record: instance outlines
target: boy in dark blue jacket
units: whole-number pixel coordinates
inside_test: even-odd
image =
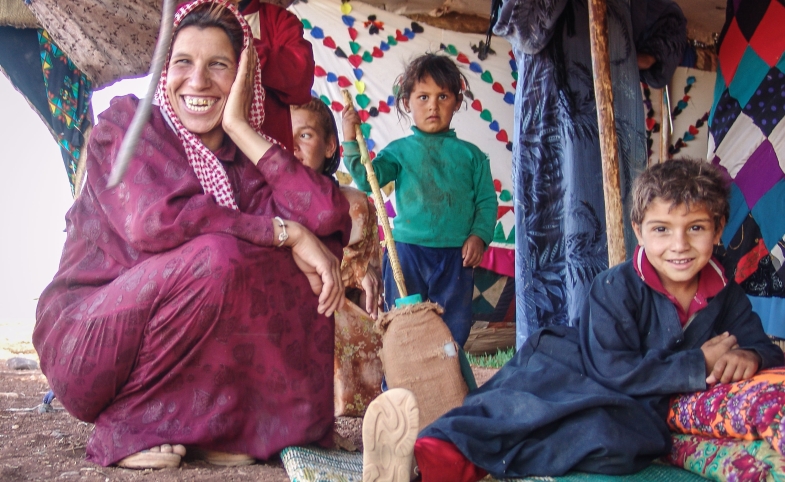
[[[711,385],[748,379],[760,369],[783,365],[783,353],[767,337],[742,288],[725,277],[721,264],[711,256],[729,216],[727,184],[718,169],[702,161],[670,161],[650,167],[636,181],[631,219],[639,243],[632,260],[605,271],[595,278],[576,327],[554,326],[535,332],[507,365],[478,390],[469,394],[461,407],[452,410],[423,430],[415,444],[417,409],[411,394],[401,389],[388,391],[370,405],[364,423],[364,482],[379,476],[396,475],[386,480],[409,480],[413,461],[424,481],[473,482],[490,472],[494,477],[557,476],[572,470],[609,474],[634,473],[670,450],[671,438],[666,421],[669,399],[674,394],[704,390]],[[408,429],[387,430],[393,422]]]

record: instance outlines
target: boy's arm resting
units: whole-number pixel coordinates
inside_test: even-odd
[[[729,292],[724,308],[727,314],[724,318],[726,322],[717,326],[718,332],[727,332],[736,337],[739,349],[752,351],[758,355],[760,359],[758,370],[785,365],[785,358],[781,349],[771,341],[764,331],[760,318],[753,310],[750,302],[742,288],[734,283],[726,288]]]
[[[475,171],[474,182],[476,195],[475,196],[475,210],[474,221],[470,231],[470,235],[474,235],[482,239],[486,247],[491,242],[497,217],[498,202],[490,169],[490,163],[488,158],[484,155],[484,159],[478,165]]]
[[[635,299],[641,295],[633,292],[634,288],[627,285],[627,279],[616,270],[598,275],[593,282],[578,325],[584,364],[588,376],[607,387],[632,396],[665,395],[706,389],[706,373],[704,356],[700,349],[676,350],[645,348],[649,343],[644,338],[654,320],[643,320]],[[657,313],[652,309],[647,313]]]
[[[358,188],[369,194],[372,190],[367,178],[366,167],[362,164],[358,141],[345,141],[342,143],[344,164],[354,180]],[[381,187],[396,179],[401,168],[399,164],[390,153],[388,148],[380,152],[372,162],[374,171]]]

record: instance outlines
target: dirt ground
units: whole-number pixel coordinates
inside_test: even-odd
[[[237,482],[242,481],[283,482],[289,479],[279,459],[244,467],[218,468],[200,461],[186,459],[178,469],[138,471],[95,465],[85,460],[85,444],[93,426],[77,420],[64,411],[56,400],[52,405],[57,410],[49,413],[39,413],[37,408],[48,389],[47,381],[40,370],[13,370],[7,367],[7,360],[13,357],[21,357],[38,360],[30,342],[23,339],[11,339],[0,337],[0,482],[29,481],[147,481],[164,482],[187,481],[208,481]],[[351,441],[361,449],[361,419],[341,417],[336,422],[336,431]],[[475,368],[478,385],[483,383],[497,370]]]

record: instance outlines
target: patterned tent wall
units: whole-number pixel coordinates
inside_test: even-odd
[[[508,43],[500,38],[493,38],[492,48],[496,53],[481,61],[471,47],[484,40],[484,36],[452,32],[414,23],[408,18],[390,13],[359,2],[342,3],[338,0],[325,0],[320,2],[298,3],[290,9],[304,22],[306,38],[312,42],[317,67],[313,93],[333,108],[340,129],[340,112],[343,100],[341,89],[347,88],[355,99],[373,156],[392,140],[411,134],[409,119],[399,117],[393,102],[393,84],[408,61],[423,53],[441,51],[455,60],[468,79],[471,93],[452,121],[458,137],[474,143],[489,155],[499,205],[495,235],[481,265],[488,270],[478,269],[475,278],[475,319],[486,321],[510,320],[510,305],[513,298],[514,228],[511,169],[511,143],[514,112],[513,105],[517,74]],[[393,186],[386,186],[385,193],[388,214],[394,216],[396,203]],[[351,181],[347,172],[339,172],[339,178],[344,184]]]
[[[732,213],[721,240],[728,249],[724,265],[733,265],[730,275],[745,288],[753,303],[754,310],[761,315],[767,333],[785,339],[785,326],[782,322],[782,315],[785,310],[785,217],[781,214],[785,203],[785,83],[785,38],[781,28],[785,20],[785,6],[783,0],[733,1],[734,13],[721,34],[715,96],[709,119],[710,130],[709,155],[713,162],[727,171],[732,180],[731,193]]]

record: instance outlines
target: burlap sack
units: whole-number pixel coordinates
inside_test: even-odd
[[[444,310],[435,303],[424,302],[395,309],[382,315],[377,325],[383,333],[383,348],[380,354],[383,363],[387,385],[391,388],[404,388],[413,392],[417,400],[419,409],[420,430],[454,407],[461,405],[469,390],[461,374],[458,353],[458,347],[440,316]]]
[[[383,375],[382,364],[378,354],[382,344],[381,335],[374,331],[374,320],[364,311],[352,302],[347,300],[342,308],[335,312],[334,394],[335,416],[351,416],[362,417],[369,403],[381,393],[381,384]]]
[[[0,26],[9,26],[17,28],[38,28],[39,24],[36,18],[28,7],[25,5],[23,0],[0,0]]]

